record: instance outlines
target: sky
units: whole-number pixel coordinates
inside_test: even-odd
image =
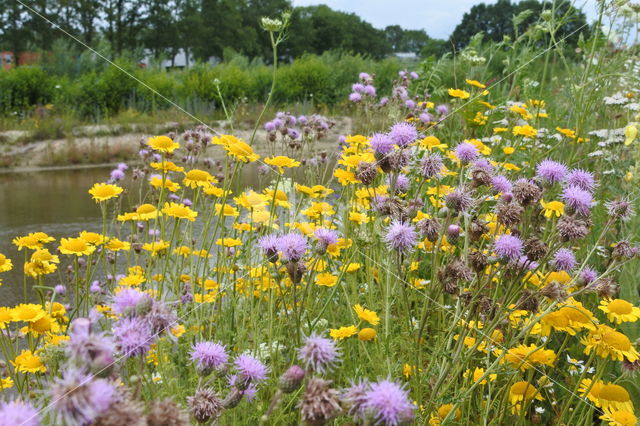
[[[430,37],[446,39],[460,22],[464,13],[468,12],[473,5],[483,2],[488,3],[495,3],[495,0],[363,0],[293,0],[294,6],[305,6],[321,4],[325,4],[333,9],[356,14],[377,28],[383,28],[389,25],[399,25],[406,29],[424,29]],[[596,16],[595,4],[597,0],[578,0],[574,3],[574,7],[583,7],[589,21],[595,20]]]

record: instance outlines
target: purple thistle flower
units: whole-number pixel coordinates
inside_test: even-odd
[[[477,170],[481,170],[487,173],[492,173],[493,171],[493,165],[487,159],[481,158],[473,162],[472,167]]]
[[[92,424],[97,417],[109,408],[117,397],[117,392],[114,385],[105,379],[95,379],[91,376],[83,374],[75,370],[69,370],[51,386],[51,397],[53,406],[64,420],[66,424],[74,424],[83,425]]]
[[[15,400],[8,402],[0,402],[0,425],[5,426],[14,426],[18,425],[25,426],[39,426],[41,422],[38,410],[29,404],[20,400]]]
[[[566,248],[560,248],[555,254],[552,263],[554,267],[558,270],[567,271],[571,271],[576,268],[577,262],[575,256],[571,250]]]
[[[113,182],[117,182],[123,179],[124,179],[125,175],[124,171],[118,168],[115,169],[110,172],[110,181]]]
[[[398,174],[396,179],[395,190],[401,192],[407,192],[409,188],[410,184],[410,180],[409,179],[406,175],[402,174]],[[388,181],[390,185],[391,182],[391,177],[388,177]]]
[[[123,162],[119,163],[118,162],[117,169],[124,171],[128,170],[129,166],[125,163],[121,163]]]
[[[368,95],[366,96],[375,97],[376,95],[376,88],[372,85],[366,85],[364,88],[364,94]]]
[[[356,103],[361,101],[362,99],[362,95],[359,93],[354,93],[356,92],[349,94],[349,101]]]
[[[614,200],[610,201],[605,204],[608,213],[611,218],[618,219],[624,222],[628,221],[632,217],[634,216],[635,212],[633,207],[629,201],[622,199],[618,200]]]
[[[304,256],[307,248],[307,240],[299,234],[293,233],[289,233],[278,238],[278,251],[282,253],[282,259],[287,261],[296,262]]]
[[[394,143],[401,147],[407,146],[413,142],[418,138],[418,133],[416,128],[411,124],[405,122],[401,122],[392,126],[389,132],[389,136]]]
[[[218,343],[207,341],[203,341],[194,344],[190,352],[191,360],[196,363],[196,368],[201,374],[205,376],[216,370],[222,370],[228,362],[228,355],[224,346]]]
[[[272,121],[272,122],[276,129],[278,129],[282,127],[284,125],[284,121],[280,118],[279,117],[273,120]]]
[[[442,104],[440,106],[439,104],[436,108],[437,113],[442,116],[447,115],[449,111],[449,109],[446,105]]]
[[[276,234],[271,234],[261,237],[258,241],[258,245],[268,258],[271,258],[275,256],[277,261],[278,246],[279,242],[279,238]]]
[[[242,354],[236,358],[234,363],[238,374],[238,387],[243,390],[251,383],[256,384],[265,380],[266,380],[268,372],[268,368],[260,361],[250,355]]]
[[[59,295],[64,295],[66,292],[66,288],[64,285],[60,284],[59,284],[54,287],[54,292]]]
[[[124,315],[135,314],[137,308],[144,304],[150,306],[152,302],[151,298],[148,294],[133,288],[124,288],[114,296],[114,300],[111,308],[117,315]]]
[[[544,160],[537,165],[536,170],[537,176],[547,183],[552,184],[562,181],[568,173],[568,169],[564,164],[554,161],[546,159],[548,160]]]
[[[384,97],[380,99],[379,105],[382,107],[386,105],[389,101],[389,99],[388,97]]]
[[[393,426],[410,422],[415,418],[415,406],[409,399],[408,391],[402,386],[388,380],[384,380],[379,382],[371,384],[369,390],[365,395],[364,409],[372,415],[377,424],[383,424]]]
[[[426,155],[421,161],[420,166],[420,172],[424,178],[429,179],[440,176],[444,165],[442,157],[437,153],[435,153]]]
[[[271,133],[272,132],[276,131],[276,127],[274,123],[275,122],[269,121],[264,124],[264,128],[266,131]]]
[[[415,80],[419,78],[419,76],[415,71],[411,71],[413,72],[410,72],[410,77]]]
[[[148,322],[142,318],[138,317],[132,317],[130,318],[123,318],[119,319],[114,327],[113,332],[122,354],[127,357],[132,357],[147,353],[154,338],[152,334],[151,328]]]
[[[365,72],[361,72],[360,74],[359,72],[359,79],[363,81],[368,81],[372,80],[372,78],[369,74]]]
[[[257,387],[252,383],[248,384],[245,389],[241,390],[239,389],[245,385],[239,381],[239,377],[236,373],[232,375],[228,376],[228,384],[230,388],[237,390],[242,398],[246,399],[249,403],[255,399],[257,392]]]
[[[575,186],[585,191],[592,192],[596,185],[595,180],[593,174],[587,171],[580,169],[574,169],[568,173],[565,178],[565,182],[566,186]]]
[[[454,151],[456,156],[463,164],[467,164],[475,160],[478,156],[478,150],[475,146],[470,143],[466,142],[461,142],[463,143],[458,144]]]
[[[590,267],[585,267],[581,273],[580,275],[580,279],[583,284],[583,285],[587,285],[595,281],[598,277],[598,272],[594,269]]]
[[[494,244],[494,250],[499,257],[506,259],[510,261],[517,261],[523,254],[523,244],[521,239],[515,236],[507,234],[503,234],[497,238]]]
[[[364,92],[364,88],[365,86],[361,83],[354,83],[352,86],[352,91],[356,93],[362,93]]]
[[[357,420],[362,421],[366,420],[366,411],[367,393],[370,389],[370,383],[364,379],[357,382],[352,382],[350,387],[343,390],[341,396],[343,400],[348,408],[348,414]]]
[[[433,121],[434,121],[434,117],[429,113],[428,113],[425,112],[420,114],[419,118],[421,122],[427,124]]]
[[[376,153],[385,155],[389,153],[393,150],[395,143],[387,134],[381,133],[374,133],[371,138],[370,143],[371,146]]]
[[[300,115],[298,118],[298,122],[302,125],[306,125],[308,122],[308,118],[304,115]]]
[[[501,192],[506,194],[512,190],[512,184],[509,179],[504,176],[500,175],[496,175],[491,178],[491,183],[493,190],[497,193]]]
[[[401,252],[409,250],[415,245],[417,238],[417,234],[414,228],[410,225],[398,220],[393,220],[390,225],[384,238],[386,242],[390,245],[390,247]]]
[[[319,228],[315,230],[314,235],[318,240],[322,244],[326,247],[330,245],[338,243],[338,234],[334,230],[323,228]]]
[[[409,99],[404,102],[405,107],[409,109],[413,109],[417,106],[416,105],[415,101]]]
[[[588,216],[590,213],[590,209],[593,203],[592,195],[588,192],[576,186],[568,186],[563,191],[561,197],[567,207],[569,208],[570,212],[574,212],[581,216]]]
[[[191,207],[193,206],[193,202],[189,199],[187,198],[183,198],[181,201],[181,202],[184,206]]]
[[[287,136],[294,140],[299,138],[300,137],[300,133],[297,130],[290,128],[287,131]]]
[[[102,288],[101,289],[100,281],[96,280],[94,280],[91,285],[89,289],[89,291],[93,293],[97,293],[101,292]]]
[[[304,363],[305,367],[319,373],[324,373],[332,370],[335,365],[340,362],[340,351],[336,346],[334,341],[313,333],[305,339],[305,343],[298,351],[298,358]]]

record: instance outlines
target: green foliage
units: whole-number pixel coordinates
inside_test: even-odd
[[[35,106],[50,103],[53,97],[55,85],[53,79],[46,74],[42,68],[35,66],[31,67],[19,67],[14,70],[8,71],[0,71],[0,113],[7,115],[17,113],[22,113]]]

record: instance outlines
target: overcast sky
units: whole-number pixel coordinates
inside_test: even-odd
[[[396,24],[406,29],[424,29],[430,37],[446,39],[460,22],[464,13],[468,11],[473,5],[483,2],[482,0],[293,0],[294,6],[303,6],[325,4],[336,10],[355,13],[375,27],[380,28]],[[589,22],[597,17],[595,9],[596,0],[579,0],[574,3],[576,7],[584,6]],[[495,0],[488,0],[484,3],[495,3]]]

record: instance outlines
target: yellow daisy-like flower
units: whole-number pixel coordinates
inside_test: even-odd
[[[452,97],[463,99],[467,99],[470,97],[470,93],[460,89],[456,89],[450,88],[448,90],[448,94]]]
[[[218,245],[228,247],[234,247],[238,246],[242,244],[242,242],[240,239],[230,238],[222,238],[216,240],[216,245]]]
[[[108,250],[116,252],[123,250],[126,251],[130,250],[131,245],[129,242],[118,240],[120,239],[113,237],[115,238],[109,238],[105,246]]]
[[[359,332],[356,326],[350,325],[352,326],[344,326],[337,329],[330,329],[330,336],[335,340],[342,340],[350,337]]]
[[[14,382],[13,381],[10,377],[5,377],[7,378],[0,379],[0,389],[8,389],[13,387],[14,386]]]
[[[495,381],[497,378],[497,374],[488,374],[485,378],[481,380],[481,379],[485,374],[485,369],[476,367],[473,371],[469,369],[463,373],[463,377],[467,378],[471,377],[473,379],[473,383],[477,383],[483,385],[490,381]]]
[[[358,334],[358,339],[361,341],[370,341],[375,339],[377,335],[377,333],[375,329],[371,328],[363,328]]]
[[[135,215],[135,220],[143,221],[147,221],[152,219],[156,219],[160,214],[154,205],[150,204],[142,204],[136,208]]]
[[[450,404],[444,404],[439,407],[438,408],[436,413],[432,413],[428,423],[432,426],[437,426],[441,425],[444,420],[448,417],[456,421],[459,421],[461,417],[461,412],[459,408],[457,408],[453,416],[449,417],[449,415],[453,409],[454,405],[449,403]]]
[[[105,237],[102,235],[94,232],[82,231],[79,236],[80,238],[84,239],[87,243],[95,245],[99,245],[103,243],[105,241]]]
[[[629,411],[623,410],[605,410],[603,415],[598,417],[608,423],[609,426],[636,426],[638,420],[634,413]]]
[[[513,367],[525,371],[540,365],[546,365],[552,367],[556,359],[556,353],[552,350],[546,350],[533,344],[527,346],[523,344],[508,350],[504,358],[505,362],[508,362]]]
[[[161,240],[160,241],[156,241],[149,243],[147,243],[143,244],[142,249],[148,251],[152,253],[152,256],[156,256],[156,255],[165,251],[170,245],[169,243]]]
[[[509,392],[509,398],[512,405],[512,413],[520,413],[523,402],[525,405],[528,401],[535,400],[545,400],[535,386],[525,381],[518,381],[511,386]]]
[[[640,308],[633,305],[627,301],[622,299],[605,299],[600,301],[599,309],[605,312],[609,321],[619,324],[626,322],[634,322],[640,319]]]
[[[537,130],[531,126],[529,125],[525,125],[521,126],[514,126],[512,130],[512,133],[516,136],[521,136],[531,138],[535,138],[537,135]]]
[[[186,332],[184,325],[178,324],[170,329],[171,334],[174,336],[179,338],[180,337]]]
[[[576,137],[576,133],[575,131],[571,129],[567,129],[558,127],[556,127],[556,129],[558,132],[571,139],[575,139]]]
[[[97,183],[88,191],[96,202],[101,202],[106,201],[112,198],[116,197],[123,192],[123,188],[113,184],[101,183]]]
[[[7,258],[4,254],[0,253],[0,272],[5,272],[10,271],[13,267],[13,265],[11,259]]]
[[[161,188],[163,187],[167,189],[171,192],[175,192],[180,189],[180,185],[177,183],[172,181],[168,178],[165,178],[163,183],[162,177],[157,175],[151,177],[149,181],[150,185],[156,188]]]
[[[336,285],[338,280],[338,277],[333,275],[329,272],[325,272],[325,273],[318,274],[316,277],[315,283],[320,286],[323,286],[332,287]]]
[[[380,320],[376,312],[364,308],[359,304],[357,304],[352,307],[360,319],[373,325],[379,325]]]
[[[276,156],[272,157],[264,158],[264,162],[268,165],[273,166],[278,168],[280,174],[284,174],[284,168],[292,168],[299,167],[301,163],[300,162],[286,156]]]
[[[13,238],[12,243],[17,246],[19,251],[24,248],[33,249],[33,250],[41,248],[45,243],[51,242],[55,240],[54,238],[49,236],[43,232],[35,232],[22,237]]]
[[[157,151],[167,153],[172,153],[175,149],[179,148],[180,145],[167,136],[157,136],[149,139],[147,143],[148,146]]]
[[[559,201],[554,201],[546,202],[541,199],[540,203],[542,207],[544,212],[544,216],[547,218],[551,218],[553,216],[559,217],[564,214],[565,204]]]
[[[21,304],[12,309],[11,314],[11,318],[13,322],[25,322],[32,323],[37,321],[44,317],[46,314],[41,305],[35,304]]]
[[[60,330],[60,326],[56,320],[51,315],[47,314],[38,320],[34,322],[30,323],[28,329],[35,335],[41,335],[49,332],[54,333],[58,333]]]
[[[465,82],[470,85],[479,88],[484,89],[487,87],[486,85],[479,82],[480,81],[470,79],[466,79]]]
[[[150,163],[150,166],[156,170],[160,171],[169,172],[183,172],[184,168],[180,166],[178,166],[174,163],[170,161],[165,161],[163,162],[154,162]]]
[[[585,378],[581,382],[578,390],[581,396],[586,397],[598,407],[604,410],[622,410],[634,412],[634,406],[629,393],[625,388],[619,385],[611,383],[606,383],[600,380],[595,382],[591,379]]]
[[[96,250],[95,246],[88,243],[82,238],[78,237],[79,238],[62,238],[60,241],[59,251],[63,254],[74,255],[79,256],[92,254]]]
[[[43,373],[47,371],[39,356],[33,354],[30,350],[23,350],[20,355],[18,355],[12,363],[18,372],[25,373],[34,373],[41,372]]]
[[[189,187],[194,189],[198,187],[207,187],[216,182],[215,177],[203,170],[198,169],[194,169],[187,172],[183,180],[183,184]]]
[[[7,307],[0,307],[0,329],[5,329],[7,324],[11,322],[13,317],[13,311],[11,308]]]
[[[134,286],[138,286],[146,281],[144,276],[140,274],[132,274],[121,278],[118,283],[119,285],[132,287]]]
[[[254,152],[250,145],[235,136],[229,135],[222,135],[222,136],[212,138],[212,144],[222,145],[227,152],[229,156],[246,163],[258,160],[260,156]]]
[[[580,342],[585,345],[584,353],[588,355],[593,351],[599,356],[603,358],[610,358],[614,360],[622,361],[625,359],[630,362],[634,362],[640,359],[640,355],[634,347],[629,338],[625,335],[604,324],[600,324],[590,331],[588,335],[582,338]]]
[[[507,155],[510,155],[514,153],[515,152],[515,148],[513,147],[504,147],[503,149],[503,153]]]
[[[162,211],[162,213],[175,218],[180,219],[184,219],[194,222],[199,212],[193,210],[185,205],[172,202],[166,202]]]

